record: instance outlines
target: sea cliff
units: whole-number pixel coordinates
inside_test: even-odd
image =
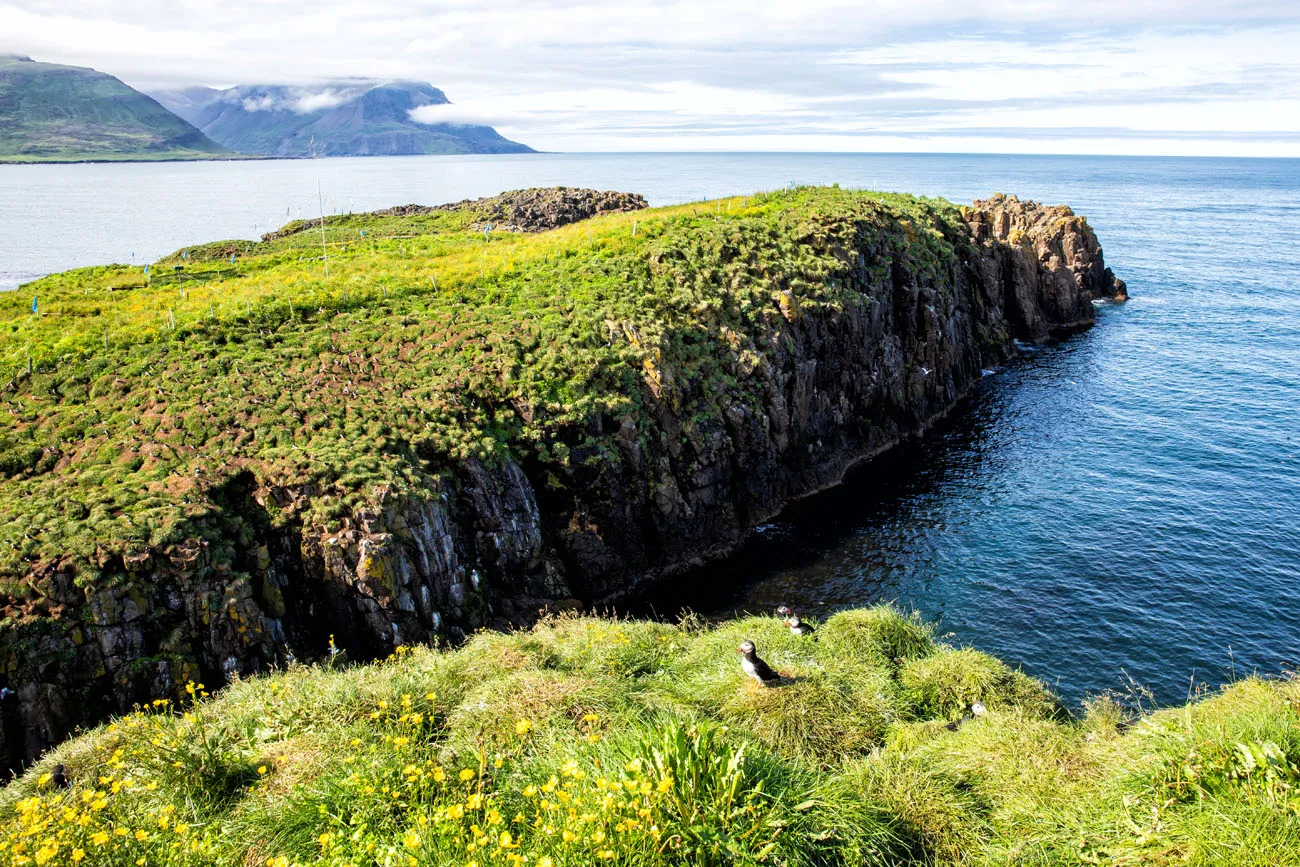
[[[817,188],[645,211],[639,197],[569,190],[531,191],[440,210],[417,208],[327,220],[323,255],[318,224],[289,227],[258,242],[227,241],[176,252],[151,271],[114,266],[51,276],[2,301],[0,363],[10,420],[0,439],[0,569],[4,763],[14,767],[84,725],[203,680],[210,685],[326,653],[331,633],[356,657],[383,657],[402,644],[534,620],[540,611],[587,607],[636,593],[658,579],[724,556],[785,503],[836,483],[850,466],[924,430],[956,405],[987,368],[1012,356],[1016,340],[1036,341],[1092,323],[1094,300],[1125,297],[1084,218],[1001,195],[963,208],[938,200]]]

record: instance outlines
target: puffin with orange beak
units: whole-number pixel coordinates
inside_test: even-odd
[[[814,632],[814,628],[800,619],[798,615],[791,613],[784,621],[789,628],[792,634],[798,636],[805,636],[810,635]]]
[[[760,686],[771,686],[781,681],[782,677],[757,655],[754,643],[749,640],[744,640],[736,650],[742,655],[741,666],[745,674],[757,681]]]

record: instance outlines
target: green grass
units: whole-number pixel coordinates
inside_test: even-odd
[[[574,468],[613,458],[620,419],[633,419],[642,438],[662,435],[643,412],[647,392],[659,392],[693,426],[718,418],[725,408],[759,403],[751,371],[781,351],[769,338],[781,318],[847,303],[848,249],[866,242],[877,252],[870,266],[884,274],[893,261],[936,283],[950,282],[968,242],[958,209],[946,202],[822,188],[609,216],[539,235],[496,233],[487,244],[469,212],[403,218],[356,216],[328,220],[329,277],[325,276],[318,231],[304,231],[266,242],[227,241],[192,247],[145,269],[111,265],[56,274],[0,296],[0,378],[9,422],[0,433],[0,585],[22,596],[25,581],[58,563],[84,585],[101,580],[104,560],[200,541],[232,559],[248,537],[242,516],[222,506],[223,486],[238,473],[251,473],[259,485],[317,492],[304,509],[277,517],[327,529],[383,491],[434,497],[440,473],[471,456],[491,461],[507,454],[549,466],[562,484]]]
[[[1099,700],[1077,721],[1061,713],[1045,687],[979,652],[936,643],[926,625],[889,607],[837,613],[811,639],[792,636],[776,618],[749,618],[707,627],[693,618],[678,625],[572,616],[549,618],[528,632],[478,634],[459,649],[402,648],[387,661],[348,668],[304,667],[241,682],[183,709],[162,704],[119,719],[62,745],[0,794],[0,864],[369,864],[688,865],[1300,864],[1300,687],[1293,681],[1245,680],[1187,705],[1133,718],[1111,700]],[[733,648],[744,637],[790,679],[782,687],[762,689],[742,676]],[[953,697],[986,703],[987,715],[950,725],[964,710]],[[56,789],[48,776],[57,762],[67,766],[72,788]]]

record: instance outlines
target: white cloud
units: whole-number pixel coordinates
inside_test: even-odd
[[[298,98],[292,105],[292,111],[301,114],[305,114],[324,109],[332,108],[343,103],[350,97],[346,92],[331,89],[327,89],[314,93],[307,93]]]
[[[414,79],[440,86],[456,104],[416,110],[421,123],[489,123],[511,137],[545,150],[762,148],[803,149],[1109,150],[1300,153],[1293,107],[1300,98],[1300,8],[1292,3],[1131,0],[987,0],[977,3],[936,0],[812,0],[754,3],[750,0],[601,2],[597,0],[373,0],[367,4],[322,0],[308,7],[285,0],[134,0],[0,0],[0,49],[105,69],[144,89],[187,84],[273,83],[301,86],[303,95],[286,107],[305,112],[328,104],[331,91],[320,84],[349,76],[378,80]]]
[[[277,101],[272,95],[264,95],[260,97],[254,97],[244,98],[241,102],[242,106],[245,111],[252,112],[269,111],[277,108]]]
[[[503,116],[495,113],[482,111],[456,104],[434,104],[414,108],[409,113],[410,118],[419,123],[433,125],[494,125],[500,123]]]

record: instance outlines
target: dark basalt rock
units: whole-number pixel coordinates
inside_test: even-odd
[[[978,200],[963,212],[976,242],[981,245],[985,282],[1002,284],[1006,290],[1005,308],[1008,317],[1023,333],[1023,338],[1041,343],[1054,330],[1083,327],[1092,323],[1095,317],[1091,303],[1093,299],[1127,300],[1126,284],[1105,267],[1099,242],[1090,226],[1067,206],[1044,206],[1031,201],[1021,202],[1017,197],[999,194],[987,200]]]
[[[491,197],[433,206],[409,204],[369,212],[369,215],[402,217],[421,216],[437,212],[472,212],[475,216],[475,225],[480,229],[490,223],[493,229],[528,233],[546,231],[602,215],[640,210],[647,207],[647,201],[639,194],[578,188],[554,187],[517,190]],[[318,218],[295,222],[277,231],[264,234],[261,240],[270,241],[320,227]]]

